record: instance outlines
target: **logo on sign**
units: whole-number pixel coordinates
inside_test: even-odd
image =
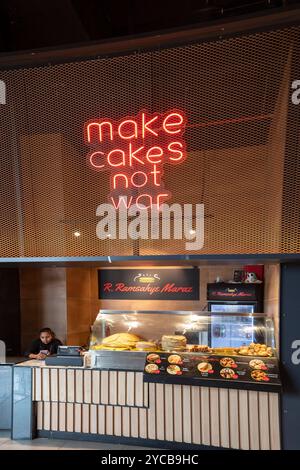
[[[134,282],[137,282],[142,284],[153,283],[160,281],[160,278],[158,274],[139,273],[138,275],[134,277]]]

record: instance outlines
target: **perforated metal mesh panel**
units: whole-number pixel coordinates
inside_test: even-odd
[[[83,125],[88,119],[105,117],[117,120],[128,115],[134,116],[142,109],[163,113],[173,108],[184,109],[189,120],[185,134],[188,152],[188,159],[180,166],[164,165],[164,184],[173,193],[172,202],[185,203],[205,203],[205,243],[201,253],[251,253],[300,252],[300,240],[298,236],[300,202],[296,190],[300,175],[296,106],[290,104],[291,80],[300,77],[294,76],[300,29],[295,27],[215,41],[114,57],[41,67],[6,71],[0,74],[7,87],[7,104],[0,107],[1,209],[0,257],[30,257],[168,254],[186,253],[185,241],[177,240],[100,240],[96,237],[96,207],[106,201],[109,190],[109,174],[93,171],[86,163],[87,148],[83,140]],[[82,234],[79,238],[73,237],[76,230]],[[289,118],[292,111],[295,118]]]

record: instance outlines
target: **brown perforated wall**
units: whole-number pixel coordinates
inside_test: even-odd
[[[106,58],[33,68],[3,71],[0,75],[7,85],[7,104],[0,107],[1,210],[0,217],[0,257],[49,257],[148,254],[185,254],[185,240],[99,240],[96,236],[96,207],[106,201],[109,190],[109,174],[93,171],[86,163],[87,148],[83,140],[83,125],[88,119],[105,117],[117,120],[129,115],[136,115],[142,109],[163,113],[173,108],[184,109],[188,119],[185,135],[188,153],[187,161],[177,167],[165,164],[164,186],[173,193],[172,202],[185,203],[205,203],[205,244],[200,253],[279,253],[300,252],[300,240],[298,236],[299,217],[300,203],[296,190],[300,176],[297,120],[288,117],[297,110],[290,105],[291,83],[295,73],[300,28],[294,27],[209,42]],[[76,230],[82,234],[79,238],[73,237]]]

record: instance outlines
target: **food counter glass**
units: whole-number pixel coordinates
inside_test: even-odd
[[[210,386],[241,388],[259,390],[275,390],[280,384],[273,320],[264,314],[252,314],[228,313],[224,322],[224,314],[196,311],[123,311],[101,310],[98,315],[92,328],[90,343],[91,363],[93,367],[105,370],[128,370],[143,371],[145,382],[155,382],[192,385],[205,383]],[[216,334],[223,338],[222,347],[214,347]],[[235,346],[231,346],[233,337]],[[226,337],[228,342],[224,344]]]

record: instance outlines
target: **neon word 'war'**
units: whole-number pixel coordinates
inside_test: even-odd
[[[127,209],[134,204],[143,208],[158,207],[171,197],[171,193],[163,187],[163,167],[166,163],[174,165],[182,163],[186,157],[186,146],[183,137],[186,124],[186,117],[182,111],[173,110],[163,114],[141,111],[136,117],[128,117],[119,121],[114,121],[110,119],[95,119],[84,124],[84,139],[90,150],[87,156],[88,163],[95,171],[110,171],[110,188],[109,201],[118,209],[123,204]]]

